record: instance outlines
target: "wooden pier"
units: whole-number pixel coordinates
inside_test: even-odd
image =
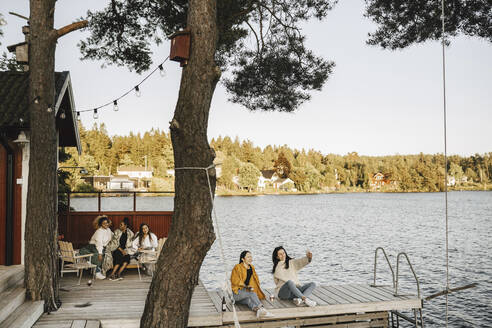
[[[262,303],[276,317],[259,321],[253,312],[243,305],[236,305],[237,316],[242,327],[282,327],[286,326],[307,327],[355,327],[389,327],[389,311],[421,309],[422,301],[417,296],[393,296],[393,290],[389,287],[371,287],[367,284],[351,284],[334,286],[317,286],[311,298],[319,304],[315,307],[296,306],[290,301],[285,301],[275,298],[273,302],[268,298],[272,290],[265,290],[267,297]],[[75,274],[66,276],[61,279],[61,289],[60,293],[63,304],[59,310],[50,314],[43,314],[33,327],[38,328],[138,328],[151,278],[146,277],[140,281],[136,272],[129,270],[122,281],[97,280],[91,287],[87,286],[87,272],[82,281],[81,287],[76,285],[78,280]],[[201,282],[196,287],[192,299],[188,327],[234,327],[233,313],[230,304],[225,312],[221,311],[221,294],[216,291],[208,291]]]

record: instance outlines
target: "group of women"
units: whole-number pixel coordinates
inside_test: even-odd
[[[112,268],[109,280],[121,280],[123,272],[129,263],[132,256],[137,256],[144,250],[155,250],[158,245],[158,239],[150,230],[149,226],[145,223],[141,224],[138,231],[135,235],[129,227],[129,219],[125,217],[114,232],[110,229],[111,222],[107,216],[98,216],[94,221],[95,231],[90,240],[88,245],[80,250],[80,254],[93,254],[91,262],[96,265],[96,278],[105,280],[108,271]],[[275,248],[272,254],[273,267],[272,272],[276,287],[275,292],[280,299],[293,301],[295,305],[300,306],[304,304],[311,307],[316,306],[316,302],[308,298],[311,294],[315,287],[315,283],[301,284],[296,273],[312,261],[312,253],[307,251],[306,256],[298,259],[291,258],[282,246]],[[251,252],[245,250],[240,255],[239,263],[233,269],[231,275],[231,285],[235,302],[247,305],[251,310],[256,311],[257,317],[273,317],[273,315],[264,308],[260,300],[266,298],[260,286],[260,280],[252,264],[253,258]]]
[[[280,246],[275,248],[272,254],[273,267],[272,272],[274,281],[276,285],[275,293],[279,299],[288,300],[292,300],[296,306],[300,306],[304,304],[310,307],[314,307],[318,304],[309,298],[316,285],[312,282],[305,284],[300,283],[296,273],[312,261],[312,253],[308,250],[305,257],[297,259],[289,257],[283,246]],[[251,252],[245,250],[240,255],[239,263],[233,268],[231,275],[231,285],[235,302],[247,305],[251,310],[256,311],[257,318],[264,317],[273,317],[273,315],[264,308],[260,300],[265,299],[265,295],[261,289],[258,276],[252,263],[253,259]]]
[[[113,232],[110,228],[111,222],[108,217],[103,215],[96,217],[93,223],[96,230],[90,239],[89,244],[80,250],[80,254],[93,254],[91,262],[97,266],[96,271],[96,278],[101,279],[105,279],[108,271],[112,269],[109,280],[122,280],[122,273],[130,262],[131,257],[138,257],[143,250],[155,250],[158,245],[158,240],[156,235],[151,232],[149,226],[145,223],[141,224],[138,231],[135,235],[129,226],[129,220],[126,216],[120,223],[118,228]]]

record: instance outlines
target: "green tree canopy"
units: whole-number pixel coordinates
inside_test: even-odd
[[[438,40],[442,37],[441,6],[441,1],[425,0],[399,1],[388,0],[365,0],[367,5],[365,16],[373,20],[377,25],[376,31],[369,34],[368,45],[378,45],[384,48],[395,49],[404,48],[416,43],[420,43],[430,40]],[[456,36],[460,34],[482,38],[492,43],[492,8],[490,0],[445,0],[445,33],[449,36]]]
[[[216,52],[216,61],[222,71],[231,71],[223,81],[232,101],[241,104],[251,110],[266,110],[293,111],[302,103],[310,99],[309,90],[320,90],[332,71],[334,63],[317,56],[306,47],[300,25],[312,18],[323,19],[336,2],[335,0],[239,0],[235,1],[217,0],[218,40]],[[185,27],[189,2],[185,0],[160,1],[156,0],[113,0],[103,11],[88,11],[89,26],[91,34],[86,40],[79,42],[84,59],[103,59],[109,64],[124,65],[139,72],[149,69],[151,62],[151,44],[162,42],[163,37]],[[254,46],[248,46],[247,39],[253,39]]]
[[[291,171],[292,165],[285,155],[284,152],[281,151],[278,156],[277,160],[274,163],[274,168],[278,176],[282,178],[286,178],[289,177]]]
[[[18,64],[16,60],[13,56],[9,56],[6,52],[3,52],[0,57],[0,71],[22,71],[22,65]],[[2,44],[1,39],[3,36],[3,30],[2,26],[6,25],[7,23],[3,17],[3,16],[0,12],[0,45]]]
[[[249,190],[255,190],[258,184],[259,177],[261,173],[255,165],[251,163],[246,163],[240,167],[239,170],[239,184],[243,187],[249,188],[247,189]]]

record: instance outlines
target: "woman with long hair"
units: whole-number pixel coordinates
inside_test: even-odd
[[[152,233],[147,223],[142,223],[139,228],[139,232],[136,234],[132,243],[132,251],[136,251],[136,257],[140,259],[145,256],[150,255],[142,252],[142,251],[147,250],[156,250],[158,246],[158,239],[156,235]],[[153,264],[146,263],[144,267],[146,275],[152,275],[154,268]]]
[[[91,258],[91,262],[96,265],[96,279],[105,279],[106,277],[102,272],[103,255],[105,254],[105,249],[108,244],[112,238],[113,233],[109,227],[111,223],[110,219],[105,215],[100,215],[94,219],[93,224],[96,229],[90,240],[88,245],[79,250],[80,255],[89,254],[94,254]]]
[[[316,302],[308,298],[316,286],[314,282],[301,285],[298,278],[297,272],[312,261],[312,254],[310,251],[306,251],[306,257],[295,259],[290,257],[282,246],[280,246],[275,248],[272,254],[273,267],[272,271],[278,297],[285,300],[293,300],[294,304],[298,306],[302,305],[303,303],[311,307],[316,306]]]
[[[158,239],[156,235],[152,233],[147,223],[142,223],[139,228],[139,232],[135,236],[132,244],[132,248],[137,251],[146,250],[155,250],[158,246]]]
[[[256,311],[257,318],[264,317],[264,318],[273,317],[273,315],[264,308],[260,300],[266,298],[260,287],[260,282],[252,263],[252,253],[246,250],[240,253],[239,264],[236,264],[231,273],[231,285],[235,302],[247,305],[251,310]]]
[[[130,256],[134,234],[129,226],[129,220],[126,216],[119,224],[119,228],[115,230],[112,238],[106,249],[105,259],[103,265],[103,269],[113,268],[109,280],[119,280],[123,279],[121,275],[130,261]]]

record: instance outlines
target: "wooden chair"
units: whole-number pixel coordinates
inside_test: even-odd
[[[158,242],[158,246],[156,250],[154,251],[143,251],[141,256],[138,258],[137,263],[137,268],[139,276],[140,281],[141,280],[140,267],[141,265],[148,264],[153,264],[155,265],[166,240],[166,238],[160,238]],[[154,271],[155,270],[152,270],[152,276]]]
[[[93,283],[95,280],[96,265],[91,263],[91,258],[94,254],[79,255],[77,251],[74,250],[71,242],[58,241],[59,244],[60,256],[62,262],[61,269],[61,277],[63,277],[63,273],[68,272],[77,272],[79,278],[78,285],[80,285],[83,272],[84,269],[92,269],[93,273]]]

